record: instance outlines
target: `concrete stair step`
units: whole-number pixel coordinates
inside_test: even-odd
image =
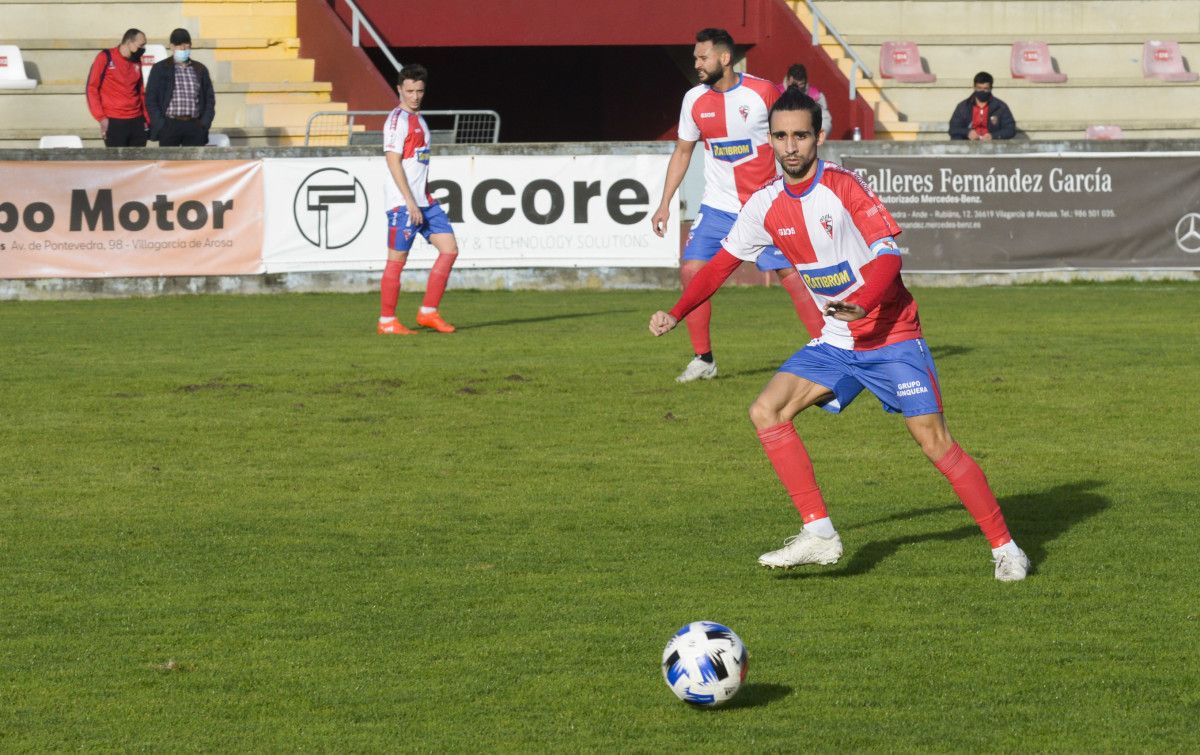
[[[315,66],[314,60],[303,58],[291,58],[293,59],[261,60],[240,60],[222,61],[219,66],[222,78],[232,82],[252,82],[265,81],[298,82],[313,81]]]
[[[323,103],[267,103],[253,106],[254,110],[248,112],[249,119],[246,124],[250,126],[281,126],[303,128],[312,114],[319,112],[346,112],[348,106],[343,102],[325,102]]]
[[[1143,33],[1154,35],[1166,32],[1189,34],[1200,33],[1200,18],[1195,3],[1188,0],[1003,0],[973,0],[969,2],[948,2],[944,0],[906,0],[902,2],[885,2],[881,0],[822,0],[818,7],[843,35],[875,35],[895,39],[934,34],[954,34],[970,29],[986,29],[990,35],[1015,35],[1021,39],[1048,34],[1120,34]]]
[[[177,26],[187,28],[194,36],[199,29],[188,25],[180,2],[109,2],[99,5],[91,2],[43,0],[34,2],[5,2],[0,8],[3,20],[1,32],[5,40],[44,37],[50,29],[60,39],[89,39],[96,36],[98,20],[103,19],[103,30],[112,34],[101,46],[116,46],[123,30],[134,27],[149,30],[163,30],[164,35]]]
[[[303,146],[305,141],[305,131],[303,127],[214,127],[211,132],[227,134],[230,138],[231,146]],[[40,136],[74,133],[82,138],[85,147],[104,147],[103,142],[94,128],[90,130],[18,129],[0,130],[0,149],[14,149],[37,148]],[[156,145],[151,141],[146,150],[146,159],[155,159]]]
[[[1081,118],[1093,123],[1115,122],[1132,114],[1163,114],[1166,121],[1180,113],[1200,113],[1200,84],[1180,84],[1132,79],[1128,80],[1081,80],[1063,85],[1041,85],[1012,82],[997,87],[997,95],[1009,105],[1020,128],[1023,118],[1032,117],[1054,120]],[[905,121],[934,121],[947,119],[956,104],[967,96],[971,84],[966,80],[950,80],[930,85],[889,84],[882,89],[883,99],[901,113]]]
[[[200,17],[198,21],[198,31],[202,36],[215,37],[234,37],[238,36],[255,37],[296,37],[296,20],[294,16],[255,16],[217,15]]]
[[[259,127],[269,125],[302,126],[311,112],[327,110],[344,112],[346,104],[330,102],[328,92],[289,92],[259,93],[218,91],[216,95],[216,112],[214,128],[230,126],[252,126]],[[0,124],[46,124],[48,128],[87,131],[96,128],[95,122],[87,108],[85,99],[78,89],[63,86],[64,92],[47,92],[35,95],[25,92],[26,96],[11,94],[0,90]]]
[[[1094,78],[1118,77],[1123,78],[1141,76],[1142,44],[1123,44],[1051,45],[1050,51],[1060,70],[1072,78],[1083,76]],[[968,46],[947,44],[943,45],[921,45],[920,52],[930,71],[942,78],[962,78],[971,76],[977,71],[986,70],[999,80],[1010,78],[1009,71],[1011,45],[982,45]],[[879,65],[880,45],[860,45],[855,47],[873,68]],[[1194,56],[1185,47],[1184,56],[1200,61],[1200,43],[1196,43]]]

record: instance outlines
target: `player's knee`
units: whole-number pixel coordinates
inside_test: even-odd
[[[749,419],[757,429],[763,429],[779,424],[784,421],[778,409],[765,401],[760,397],[751,404],[748,410]]]
[[[944,428],[938,428],[917,438],[923,452],[931,462],[936,462],[943,458],[953,445],[954,441]]]

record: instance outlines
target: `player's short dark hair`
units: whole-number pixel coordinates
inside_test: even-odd
[[[992,87],[994,80],[991,74],[985,71],[981,71],[974,76],[973,85],[986,84]]]
[[[792,111],[807,110],[811,115],[814,134],[820,131],[823,127],[821,107],[813,98],[801,91],[799,87],[792,85],[783,93],[771,108],[769,114],[769,120],[778,111]]]
[[[124,44],[132,42],[140,35],[144,36],[144,33],[140,30],[136,28],[129,28],[124,34],[121,40],[120,44]]]
[[[729,32],[721,28],[706,28],[698,31],[695,38],[697,43],[710,42],[716,47],[722,47],[733,53],[735,44],[733,39]]]
[[[804,65],[797,63],[791,65],[787,70],[786,77],[795,80],[801,80],[808,81],[808,76],[806,68]]]
[[[397,86],[402,85],[404,81],[410,80],[428,83],[428,71],[422,64],[408,64],[403,67],[398,75],[397,82]]]

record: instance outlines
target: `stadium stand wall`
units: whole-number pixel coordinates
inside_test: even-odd
[[[346,103],[334,101],[330,82],[314,80],[314,60],[300,56],[295,0],[189,0],[185,2],[138,1],[97,4],[67,0],[14,1],[0,0],[0,42],[21,46],[30,74],[40,82],[36,91],[0,91],[0,147],[35,147],[42,135],[72,133],[82,136],[86,146],[101,146],[96,124],[89,114],[83,92],[88,69],[97,51],[115,45],[126,28],[136,27],[145,31],[150,42],[164,43],[172,28],[186,27],[193,35],[194,57],[211,69],[217,96],[217,115],[212,131],[227,134],[234,145],[286,145],[303,143],[304,125],[310,113],[320,110],[345,111]]]
[[[1118,125],[1127,138],[1200,138],[1200,124],[1191,115],[1200,110],[1200,84],[1174,83],[1143,79],[1141,67],[1142,44],[1151,39],[1177,40],[1194,67],[1200,56],[1200,8],[1196,2],[1181,0],[1093,0],[1077,1],[977,0],[967,3],[944,0],[821,0],[817,4],[873,70],[878,68],[880,46],[886,41],[916,41],[931,72],[939,76],[935,84],[908,84],[879,77],[859,82],[866,100],[872,103],[877,121],[877,138],[899,140],[944,140],[952,107],[969,94],[974,73],[987,69],[995,78],[995,94],[1011,106],[1023,136],[1034,139],[1081,138],[1089,125]],[[1064,84],[1035,84],[1010,77],[1009,56],[1013,42],[1026,40],[1047,42],[1060,71],[1070,76]],[[846,72],[850,67],[839,46],[824,38],[824,48]],[[792,0],[791,5],[801,19],[811,24],[805,2]]]

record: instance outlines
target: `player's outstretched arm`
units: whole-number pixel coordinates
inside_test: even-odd
[[[677,319],[668,313],[660,310],[652,315],[650,319],[649,326],[650,332],[655,336],[661,336],[675,328],[678,323]]]
[[[664,237],[670,214],[669,207],[670,200],[678,189],[687,171],[696,142],[678,139],[668,164],[663,193],[659,206],[652,217],[652,228],[655,234],[660,237]]]

